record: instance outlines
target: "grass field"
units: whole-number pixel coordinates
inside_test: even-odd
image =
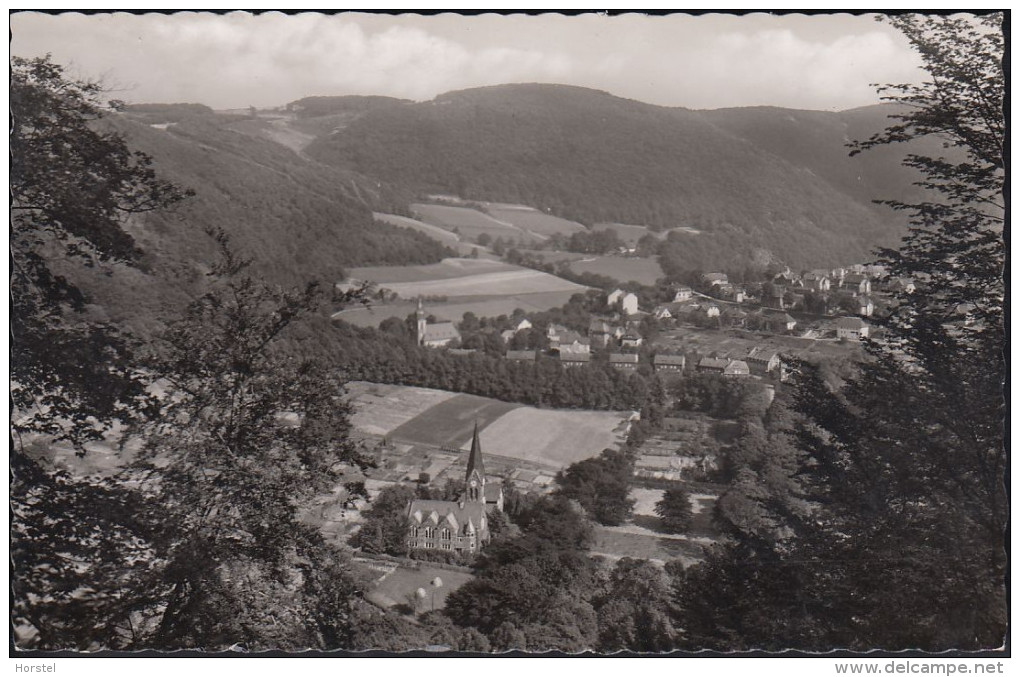
[[[386,608],[409,604],[409,596],[414,594],[418,588],[424,588],[428,594],[418,608],[419,612],[431,610],[433,598],[432,594],[435,590],[435,606],[437,610],[443,607],[448,596],[474,577],[468,573],[444,569],[425,567],[418,569],[397,567],[383,575],[366,595],[369,601]],[[442,580],[442,587],[437,589],[430,585],[431,581],[438,577]]]
[[[470,303],[473,307],[444,312],[444,304],[435,304],[428,310],[451,320],[458,320],[469,310],[480,316],[495,316],[512,313],[514,309],[519,307],[527,311],[539,311],[562,305],[574,294],[585,291],[586,287],[543,272],[493,260],[464,258],[447,258],[436,264],[412,266],[386,266],[351,268],[348,275],[353,279],[370,281],[407,299],[420,295],[440,297],[444,296],[454,303]],[[373,325],[390,316],[404,317],[413,310],[413,304],[394,304],[370,309],[361,307],[345,310],[342,318],[362,326]],[[360,316],[363,320],[351,319]]]
[[[511,315],[515,309],[520,308],[527,312],[543,311],[564,305],[577,291],[576,290],[481,297],[462,297],[443,303],[426,303],[426,311],[440,319],[459,322],[467,311],[479,317],[497,317],[501,315]],[[336,313],[334,317],[362,327],[377,326],[386,319],[392,317],[403,319],[415,311],[416,302],[408,301],[397,303],[373,306],[369,308],[358,306]]]
[[[638,530],[630,526],[612,527],[595,525],[595,541],[591,549],[592,554],[605,556],[611,560],[626,557],[651,560],[663,564],[675,559],[681,559],[688,565],[704,559],[704,543],[680,537],[660,535],[648,530]]]
[[[592,226],[591,231],[595,231],[610,230],[615,232],[621,240],[629,246],[634,246],[644,236],[652,232],[646,226],[615,223],[597,223]]]
[[[381,284],[417,282],[452,279],[502,272],[528,270],[516,265],[485,259],[459,258],[447,258],[437,263],[433,264],[402,266],[379,266],[352,268],[348,270],[349,276],[354,279],[367,280]]]
[[[484,429],[480,435],[483,450],[493,454],[526,460],[556,467],[564,467],[578,461],[598,455],[605,448],[619,446],[623,440],[622,436],[614,431],[630,414],[626,412],[551,410],[522,407],[511,411]]]
[[[496,219],[513,225],[523,230],[545,236],[560,234],[568,236],[574,233],[587,230],[582,224],[555,216],[550,215],[533,208],[521,205],[504,205],[486,202],[485,207],[487,212]]]
[[[580,259],[571,262],[570,269],[578,273],[586,272],[610,277],[621,282],[635,281],[644,285],[654,285],[664,274],[657,260],[653,258],[645,258],[610,256]]]
[[[456,394],[451,398],[447,399],[430,408],[417,417],[390,431],[390,437],[396,441],[405,441],[457,449],[470,443],[475,422],[483,428],[520,406],[519,405],[467,394]]]
[[[356,429],[372,434],[388,436],[392,442],[418,444],[468,450],[475,421],[479,425],[482,448],[485,453],[558,469],[580,460],[598,455],[607,447],[616,447],[624,441],[620,425],[632,414],[620,412],[539,409],[482,397],[406,386],[381,385],[359,382],[348,385],[356,412],[352,420]]]
[[[423,388],[407,388],[399,386],[361,382],[351,382],[346,385],[350,400],[356,409],[351,421],[356,429],[372,434],[384,435],[413,419],[439,403],[456,396],[456,393],[446,391]]]
[[[465,207],[416,203],[409,206],[411,211],[422,221],[459,234],[464,239],[474,241],[483,233],[493,238],[501,237],[505,240],[516,240],[520,239],[538,241],[545,237],[536,235],[505,221],[499,220],[477,210]]]
[[[403,216],[374,212],[372,217],[377,221],[381,221],[389,224],[412,229],[423,233],[446,244],[451,245],[460,241],[459,237],[450,231],[428,223]]]

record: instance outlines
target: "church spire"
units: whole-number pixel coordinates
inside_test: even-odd
[[[466,480],[468,491],[468,498],[472,500],[484,501],[484,492],[485,474],[480,443],[478,424],[476,419],[473,433],[472,442],[467,465]]]

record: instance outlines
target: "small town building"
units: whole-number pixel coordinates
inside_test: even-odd
[[[632,331],[629,331],[624,334],[620,340],[623,347],[632,348],[640,347],[643,341],[642,336],[636,332]]]
[[[684,355],[656,354],[653,359],[653,368],[655,372],[683,372],[686,362]]]
[[[758,375],[764,375],[772,373],[781,366],[781,360],[778,352],[772,349],[759,346],[751,348],[745,360],[750,368],[752,373]]]
[[[456,501],[450,501],[417,499],[410,501],[407,510],[407,544],[410,549],[430,549],[469,553],[479,552],[491,538],[487,513],[491,510],[503,510],[503,492],[500,484],[487,482],[480,445],[478,426],[476,422],[466,472],[466,492]]]
[[[858,297],[858,314],[865,317],[870,317],[874,311],[874,304],[869,298],[861,296],[863,297]]]
[[[588,335],[590,344],[595,346],[604,348],[609,344],[612,337],[612,328],[606,321],[599,319],[592,319],[589,325]]]
[[[673,301],[676,302],[682,302],[690,300],[692,297],[693,291],[690,287],[686,286],[681,286],[676,289]]]
[[[700,372],[721,374],[724,372],[730,361],[729,359],[722,358],[704,357],[699,362],[696,369]]]
[[[655,308],[653,312],[653,316],[658,320],[670,319],[674,318],[668,306],[660,305]]]
[[[586,365],[590,363],[591,359],[590,353],[582,352],[561,352],[559,355],[559,360],[564,367],[577,367]]]
[[[416,312],[416,339],[418,344],[427,347],[443,347],[455,341],[459,341],[461,337],[460,333],[452,322],[442,322],[428,323],[421,299],[419,297]]]
[[[639,356],[636,354],[614,353],[609,355],[609,362],[612,367],[617,369],[630,370],[636,369],[639,363]]]
[[[712,287],[728,283],[728,277],[725,273],[715,272],[702,274],[702,282],[705,286]]]
[[[705,315],[710,318],[719,317],[720,313],[720,309],[717,305],[713,304],[707,304],[704,308]]]
[[[745,361],[737,360],[729,360],[723,371],[723,376],[750,376],[750,370],[749,366]]]
[[[869,327],[863,320],[857,317],[841,317],[836,321],[837,335],[838,339],[858,340],[869,337]]]

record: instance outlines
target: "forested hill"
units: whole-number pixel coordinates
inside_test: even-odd
[[[850,158],[843,144],[853,138],[865,138],[888,123],[882,106],[843,113],[806,112],[761,108],[720,111],[696,111],[650,105],[583,88],[554,85],[505,85],[447,93],[425,103],[378,105],[312,141],[304,151],[313,158],[421,193],[452,193],[468,199],[525,203],[586,224],[611,221],[665,228],[685,226],[702,231],[699,241],[690,241],[690,264],[724,263],[762,248],[791,265],[818,266],[866,258],[876,245],[894,243],[903,231],[893,214],[870,203],[873,198],[898,197],[910,191],[910,179],[896,166],[899,157]]]
[[[177,122],[152,122],[178,112],[171,107],[164,113],[150,108],[104,119],[128,140],[129,147],[152,155],[158,175],[196,193],[174,214],[151,214],[135,225],[134,234],[149,255],[181,261],[208,261],[212,242],[202,234],[206,226],[220,227],[230,235],[239,250],[256,261],[260,273],[275,283],[294,284],[309,279],[338,280],[344,268],[358,265],[434,263],[450,252],[417,232],[373,221],[372,209],[395,209],[395,197],[382,186],[351,171],[324,165],[301,154],[296,133],[266,120],[202,113],[175,116]]]

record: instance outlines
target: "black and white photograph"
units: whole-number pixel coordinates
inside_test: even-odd
[[[9,432],[10,673],[98,669],[85,656],[165,661],[207,657],[490,657],[481,670],[515,657],[691,657],[689,664],[648,664],[666,674],[758,671],[767,656],[795,658],[789,674],[1009,673],[1007,218],[1009,10],[800,12],[432,10],[147,12],[10,10]]]

